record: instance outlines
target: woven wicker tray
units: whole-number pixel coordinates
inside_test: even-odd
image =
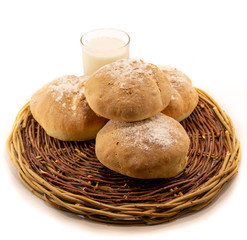
[[[201,90],[197,89],[200,97],[198,105],[192,114],[181,123],[187,132],[191,140],[188,163],[184,171],[178,176],[168,179],[140,180],[127,177],[116,173],[106,168],[97,160],[94,150],[94,141],[78,142],[65,142],[49,137],[31,115],[28,103],[21,109],[16,118],[13,129],[7,141],[7,149],[12,160],[18,170],[20,179],[33,193],[55,207],[99,221],[105,222],[127,224],[138,224],[142,223],[155,224],[170,221],[192,211],[199,210],[212,202],[228,181],[234,177],[238,170],[238,163],[240,156],[240,147],[239,142],[235,135],[234,128],[230,119],[212,98]]]

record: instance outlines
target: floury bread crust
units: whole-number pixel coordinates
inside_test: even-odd
[[[189,150],[190,140],[186,132],[180,123],[173,119],[161,113],[145,120],[137,122],[122,122],[111,120],[99,131],[96,137],[96,142],[95,149],[98,160],[104,165],[114,171],[131,177],[144,179],[159,178],[167,178],[175,176],[181,172],[185,168],[187,161],[187,155]]]
[[[177,69],[169,66],[159,66],[160,70],[164,73],[171,84],[172,88],[172,93],[171,100],[169,104],[162,112],[163,113],[177,120],[177,121],[181,121],[188,117],[193,111],[197,105],[198,103],[199,98],[198,94],[196,90],[192,85],[191,81],[184,73]]]
[[[90,76],[85,85],[85,94],[89,105],[97,115],[113,120],[130,122],[135,121],[139,121],[153,116],[163,110],[169,103],[171,98],[172,90],[171,86],[166,77],[158,67],[152,64],[146,63],[141,60],[135,59],[122,59],[102,67],[100,69]]]
[[[95,138],[97,133],[104,125],[108,120],[97,116],[90,108],[87,103],[84,93],[84,85],[87,78],[86,76],[78,77],[71,75],[67,75],[56,79],[44,86],[32,95],[30,102],[30,109],[33,116],[39,124],[43,127],[47,134],[55,138],[66,141],[80,141],[89,140]]]

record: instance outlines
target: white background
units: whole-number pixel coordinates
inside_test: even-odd
[[[115,1],[105,0],[75,1],[71,0],[67,1],[7,1],[0,0],[0,63],[1,131],[0,184],[1,228],[0,239],[139,239],[247,239],[246,223],[247,205],[247,169],[246,158],[247,80],[247,8],[244,1],[183,1],[133,0]],[[88,30],[105,27],[119,28],[128,32],[131,37],[130,56],[136,58],[141,58],[145,61],[157,64],[168,64],[184,71],[192,80],[194,85],[208,92],[220,105],[232,119],[235,126],[237,135],[241,142],[242,152],[239,173],[227,186],[217,199],[211,205],[200,211],[169,223],[153,226],[119,226],[94,222],[82,219],[68,213],[57,210],[38,198],[25,188],[19,180],[17,172],[6,151],[6,141],[17,113],[24,104],[29,100],[32,93],[46,83],[57,77],[66,74],[83,75],[82,67],[81,48],[79,40],[81,35]]]

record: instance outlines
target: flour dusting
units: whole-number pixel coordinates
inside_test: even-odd
[[[116,138],[122,140],[132,143],[134,147],[136,146],[140,147],[144,150],[150,150],[150,146],[154,144],[159,146],[164,150],[172,144],[177,143],[177,139],[174,139],[174,135],[181,134],[178,132],[175,133],[176,129],[174,127],[173,119],[169,118],[163,114],[159,113],[153,117],[142,121],[134,122],[123,122],[111,121],[117,128],[116,134],[117,132]]]
[[[135,81],[145,81],[147,77],[147,76],[151,76],[153,79],[155,76],[155,72],[154,67],[150,64],[138,59],[120,59],[110,64],[103,66],[104,69],[109,76],[115,80],[113,81],[119,82],[120,89],[121,88],[128,88],[127,82],[134,80]]]
[[[88,77],[87,76],[77,77],[73,75],[65,75],[53,81],[51,85],[48,86],[48,90],[52,93],[52,97],[54,98],[56,102],[60,103],[63,108],[67,108],[67,104],[64,101],[64,99],[69,98],[73,99],[72,100],[70,105],[72,110],[75,111],[77,106],[78,101],[80,101],[84,95],[84,84]]]
[[[170,67],[172,66],[165,65],[163,66],[158,66],[160,70],[166,72],[167,76],[168,74],[168,79],[173,85],[176,84],[179,86],[182,83],[187,83],[189,82],[187,76],[181,71],[176,68]]]

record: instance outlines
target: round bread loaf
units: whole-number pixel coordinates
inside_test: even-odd
[[[95,113],[106,118],[119,121],[124,121],[128,122],[135,121],[139,121],[153,116],[163,110],[170,103],[172,89],[168,80],[159,68],[152,64],[146,63],[141,60],[135,59],[121,59],[100,68],[100,69],[90,76],[85,86],[85,94],[89,105]]]
[[[47,134],[55,138],[66,141],[81,141],[95,138],[97,133],[104,125],[108,120],[97,116],[90,108],[87,103],[84,93],[84,85],[87,78],[86,76],[78,77],[71,75],[67,75],[56,79],[44,86],[32,95],[30,102],[30,109],[33,116],[39,124],[43,127]]]
[[[181,121],[188,117],[192,112],[197,105],[199,99],[198,94],[196,90],[192,85],[191,81],[184,73],[177,69],[169,66],[159,66],[159,67],[166,76],[169,81],[170,81],[172,88],[172,93],[171,100],[169,104],[162,112],[163,113],[177,120],[177,121]]]
[[[144,179],[159,178],[168,178],[173,177],[180,173],[185,168],[187,161],[187,155],[189,150],[190,140],[186,132],[180,123],[173,119],[159,112],[157,115],[142,121],[134,122],[122,122],[111,120],[99,131],[96,137],[96,144],[95,149],[98,160],[104,165],[110,169],[117,172],[131,177]]]

